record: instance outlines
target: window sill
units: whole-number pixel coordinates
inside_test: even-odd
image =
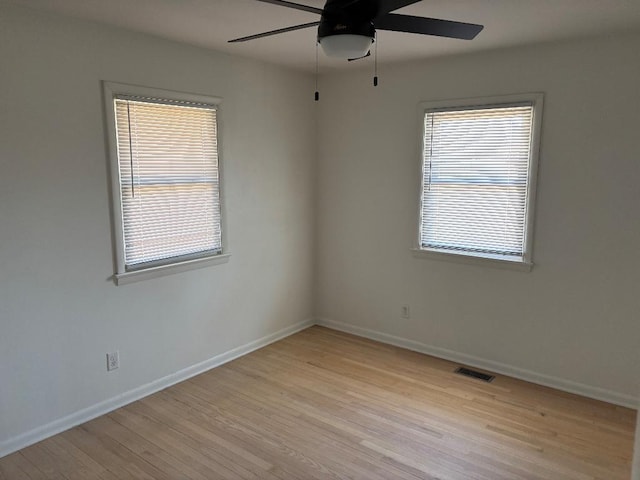
[[[412,248],[412,255],[417,258],[427,258],[442,261],[451,261],[457,263],[486,266],[496,268],[513,270],[525,272],[531,272],[533,264],[529,262],[524,262],[517,260],[510,260],[498,258],[491,258],[473,255],[466,253],[445,252],[416,248]]]
[[[214,265],[222,264],[228,262],[231,254],[227,253],[213,256],[200,258],[164,265],[147,268],[139,270],[120,273],[115,274],[113,277],[115,284],[119,286],[154,278],[182,272]]]

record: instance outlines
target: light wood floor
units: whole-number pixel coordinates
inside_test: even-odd
[[[490,384],[452,374],[455,364],[319,327],[314,327],[104,416],[0,459],[0,479],[23,479],[279,479],[468,479],[629,480],[635,411],[499,376]]]

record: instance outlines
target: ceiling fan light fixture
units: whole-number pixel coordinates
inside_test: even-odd
[[[366,35],[348,34],[335,34],[318,39],[325,54],[330,57],[345,59],[359,58],[365,56],[369,51],[374,41],[374,37]]]

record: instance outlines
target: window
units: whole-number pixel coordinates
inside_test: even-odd
[[[423,113],[422,184],[418,251],[460,255],[531,266],[532,227],[542,95],[532,95],[483,100],[426,104]]]
[[[105,95],[107,100],[112,153],[112,177],[116,231],[117,269],[116,280],[119,284],[173,271],[214,262],[224,258],[221,217],[220,180],[218,142],[218,99],[112,84],[105,84]]]

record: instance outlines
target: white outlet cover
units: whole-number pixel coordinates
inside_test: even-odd
[[[120,352],[116,351],[111,353],[107,353],[107,371],[111,371],[116,369],[119,368],[119,353]]]

